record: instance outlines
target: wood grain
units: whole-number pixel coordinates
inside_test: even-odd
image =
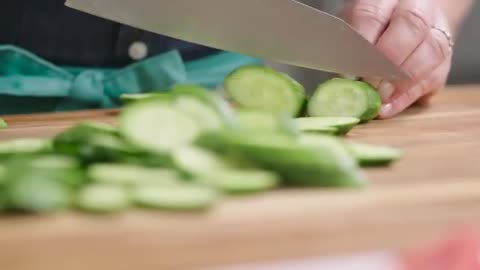
[[[326,255],[378,248],[401,248],[433,238],[465,224],[476,226],[480,224],[480,168],[477,164],[480,151],[480,86],[447,89],[426,108],[413,108],[398,118],[385,121],[375,121],[357,129],[349,136],[350,140],[398,146],[406,151],[405,158],[390,168],[373,169],[365,171],[373,184],[371,189],[359,191],[309,190],[284,190],[254,197],[227,200],[211,212],[195,215],[137,212],[115,217],[91,217],[73,213],[64,213],[53,216],[3,218],[0,222],[0,268],[25,270],[42,269],[55,270],[114,269],[118,270],[143,269],[200,269],[212,266]],[[9,129],[0,131],[0,140],[22,137],[50,136],[74,123],[85,120],[114,121],[115,111],[91,111],[65,114],[5,117],[10,125]]]

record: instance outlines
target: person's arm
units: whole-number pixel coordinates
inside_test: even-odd
[[[457,36],[458,31],[473,2],[473,0],[352,0],[347,3],[341,14],[344,18],[348,22],[362,35],[368,40],[376,45],[378,49],[386,54],[394,63],[398,65],[410,76],[411,80],[401,81],[373,81],[368,78],[363,78],[378,88],[384,103],[381,114],[381,118],[391,118],[419,100],[429,97],[445,86],[451,67],[453,37]]]

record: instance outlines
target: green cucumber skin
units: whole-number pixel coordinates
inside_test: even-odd
[[[303,128],[302,133],[307,134],[311,134],[309,133],[316,134],[335,135],[342,135],[339,131],[339,129],[338,128],[330,127],[324,127],[326,128],[310,129],[304,129]]]
[[[300,104],[300,108],[295,116],[299,116],[300,115],[304,112],[306,104],[307,104],[306,90],[305,87],[292,77],[288,74],[284,73],[279,73],[289,80],[292,84],[297,93],[298,101],[301,105]]]
[[[347,148],[357,160],[359,165],[363,167],[382,167],[389,166],[401,159],[404,154],[401,150],[392,147],[384,146],[379,146],[367,144],[362,144],[350,142],[345,144]]]
[[[370,84],[366,83],[367,82],[358,81],[357,84],[364,89],[368,94],[368,103],[369,101],[368,109],[360,118],[363,124],[370,121],[378,117],[381,109],[382,104],[382,100],[380,95],[377,90],[373,88]]]
[[[351,123],[334,124],[326,125],[325,123],[325,127],[331,127],[336,129],[332,131],[334,136],[335,135],[340,136],[344,136],[346,135],[359,124],[360,124],[361,120],[356,118],[351,118]],[[304,117],[302,118],[298,118],[294,120],[298,121],[315,121],[316,117]],[[304,128],[300,127],[300,130],[305,131],[312,133],[316,129],[312,129]],[[325,117],[328,118],[336,118],[334,117]],[[301,123],[296,124],[300,126]],[[325,118],[323,117],[318,117],[321,118]],[[327,133],[328,129],[327,131],[324,133]]]
[[[296,100],[292,101],[295,103],[291,106],[293,107],[285,111],[282,111],[293,117],[298,116],[300,113],[305,100],[305,90],[302,85],[301,85],[288,75],[284,73],[278,72],[271,68],[266,66],[246,65],[248,66],[243,66],[235,70],[228,75],[225,80],[223,87],[226,93],[231,100],[236,104],[241,107],[254,109],[269,110],[274,110],[271,108],[263,108],[253,107],[249,104],[245,104],[234,97],[235,93],[232,92],[231,81],[235,79],[238,76],[242,75],[242,73],[254,71],[260,73],[264,73],[271,76],[274,76],[285,83],[291,91]],[[278,111],[278,108],[274,109]]]

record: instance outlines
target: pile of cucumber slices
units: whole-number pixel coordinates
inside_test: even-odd
[[[358,188],[365,187],[368,182],[361,168],[365,166],[388,165],[402,156],[402,152],[396,148],[355,143],[343,137],[356,126],[377,117],[381,101],[375,90],[365,83],[346,79],[332,79],[320,85],[312,97],[308,98],[302,85],[287,75],[262,66],[246,66],[235,71],[226,78],[222,92],[205,89],[196,85],[177,85],[168,91],[160,93],[121,96],[125,103],[115,124],[83,122],[63,131],[52,139],[19,139],[0,143],[0,212],[46,213],[68,209],[75,209],[92,213],[118,213],[134,208],[142,208],[169,211],[204,211],[212,208],[226,197],[251,195],[283,188]]]

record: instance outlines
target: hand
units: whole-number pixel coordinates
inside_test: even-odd
[[[374,44],[396,64],[402,67],[405,72],[410,76],[411,80],[390,82],[386,81],[373,81],[368,78],[363,78],[379,90],[384,104],[380,114],[380,118],[391,118],[418,101],[425,100],[439,91],[446,83],[451,68],[452,48],[450,33],[450,26],[446,14],[438,0],[352,0],[345,7],[341,13],[342,17],[349,23],[363,36]]]

